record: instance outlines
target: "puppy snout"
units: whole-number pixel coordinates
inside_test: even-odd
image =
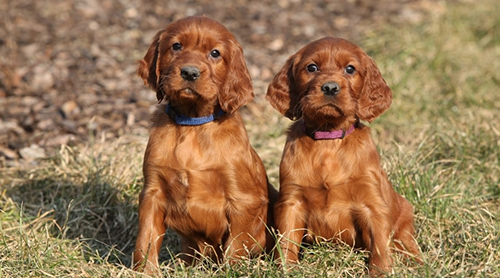
[[[340,87],[337,83],[333,82],[328,82],[324,84],[321,87],[322,92],[326,95],[333,96],[337,95],[340,91]]]
[[[181,75],[184,80],[189,81],[193,81],[199,78],[200,76],[200,71],[197,67],[193,66],[185,66],[181,68]]]

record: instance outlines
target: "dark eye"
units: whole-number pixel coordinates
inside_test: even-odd
[[[318,66],[314,64],[311,64],[307,66],[307,71],[311,73],[314,72],[318,71],[319,70]]]
[[[353,74],[355,71],[356,70],[354,66],[350,65],[349,65],[345,68],[345,72],[349,74]]]
[[[215,49],[211,51],[210,56],[214,58],[216,58],[220,57],[220,52],[216,49]]]
[[[173,50],[176,51],[180,50],[182,47],[182,45],[181,44],[176,42],[176,43],[173,44],[172,47]]]

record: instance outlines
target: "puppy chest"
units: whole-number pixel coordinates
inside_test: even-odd
[[[206,169],[204,170],[181,170],[176,172],[174,181],[179,189],[185,191],[186,202],[188,206],[195,206],[198,204],[203,204],[212,207],[220,208],[224,206],[226,201],[225,184],[225,179],[218,171]]]
[[[335,178],[321,177],[321,173],[317,173],[317,179],[310,179],[308,183],[304,182],[300,185],[289,186],[285,185],[284,192],[290,192],[290,194],[283,194],[283,199],[292,199],[293,195],[298,196],[303,200],[307,214],[308,228],[313,228],[316,230],[333,231],[337,232],[342,229],[349,228],[347,223],[351,222],[350,209],[354,203],[350,197],[348,185],[344,182]],[[301,184],[298,182],[293,182],[290,184]],[[334,232],[328,232],[329,236]]]
[[[203,173],[198,173],[194,171],[178,171],[169,185],[172,191],[179,191],[183,194],[172,194],[180,197],[180,199],[170,200],[167,206],[167,211],[169,206],[180,206],[180,209],[171,209],[177,213],[170,215],[167,212],[166,223],[182,234],[188,234],[195,233],[199,235],[203,234],[212,240],[218,241],[227,229],[228,223],[226,215],[227,201],[221,179],[216,172],[206,171]]]
[[[308,197],[308,205],[309,209],[307,223],[308,234],[314,237],[318,237],[330,240],[341,240],[351,245],[356,235],[356,229],[351,209],[352,203],[341,197],[336,199],[333,193],[324,193],[320,198],[319,195]]]

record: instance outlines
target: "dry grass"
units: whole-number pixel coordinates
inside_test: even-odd
[[[359,43],[377,62],[394,93],[394,101],[390,110],[372,124],[372,132],[379,146],[384,165],[396,189],[415,205],[417,238],[424,255],[424,265],[418,266],[396,263],[393,276],[440,277],[495,277],[500,271],[499,177],[500,173],[500,101],[497,95],[500,88],[500,8],[495,1],[489,0],[477,5],[466,3],[443,6],[444,13],[431,15],[421,24],[375,30]],[[141,166],[146,137],[124,138],[119,141],[109,142],[96,141],[85,146],[69,147],[63,146],[54,158],[36,163],[28,168],[5,168],[0,171],[0,277],[51,277],[123,277],[142,276],[128,269],[137,229],[137,197],[142,185]],[[285,276],[358,277],[366,274],[365,253],[354,251],[348,246],[325,244],[305,249],[303,261],[286,273],[267,258],[244,261],[235,265],[216,266],[208,261],[191,268],[176,267],[169,258],[178,253],[177,237],[169,232],[165,242],[162,270],[164,276],[203,277],[280,277]],[[272,183],[278,185],[278,167],[285,138],[283,134],[289,122],[272,110],[259,95],[255,103],[243,110],[251,141],[263,159]],[[266,84],[256,80],[256,90],[264,91]]]

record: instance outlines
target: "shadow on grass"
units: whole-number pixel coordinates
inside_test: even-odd
[[[82,252],[86,260],[94,263],[105,262],[127,266],[131,266],[131,260],[138,228],[137,204],[138,192],[132,192],[122,189],[108,181],[99,178],[99,173],[87,178],[87,182],[77,183],[68,180],[48,178],[27,180],[22,184],[6,189],[5,194],[15,202],[22,212],[22,221],[31,221],[47,213],[52,220],[47,233],[42,233],[47,237],[46,242],[55,239],[72,240],[82,246]],[[169,230],[164,240],[164,246],[160,255],[160,261],[170,260],[170,253],[165,246],[170,250],[179,250],[177,235]]]

